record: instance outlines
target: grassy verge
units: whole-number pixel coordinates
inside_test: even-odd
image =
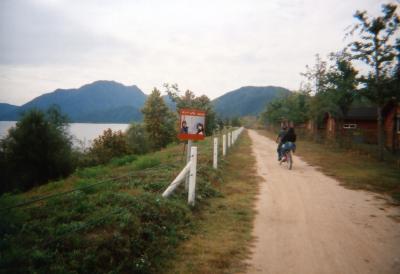
[[[251,140],[245,131],[238,141],[221,164],[223,172],[220,180],[213,184],[222,195],[209,199],[204,209],[195,213],[193,217],[194,234],[177,249],[177,257],[169,264],[167,273],[240,273],[245,269],[244,261],[250,253],[248,249],[252,240],[251,234],[253,221],[255,213],[253,206],[258,189],[258,181],[255,170],[255,160],[251,153]]]
[[[380,193],[386,194],[392,197],[394,203],[400,203],[400,169],[395,166],[384,162],[380,162],[369,156],[356,151],[341,149],[300,139],[297,142],[297,147],[296,154],[312,165],[317,166],[322,172],[339,180],[345,186],[352,189],[363,189]],[[272,139],[276,138],[275,134],[261,129],[259,132]]]
[[[185,159],[182,145],[173,145],[159,152],[137,157],[126,157],[115,159],[108,164],[78,170],[71,176],[62,181],[52,182],[19,195],[3,195],[0,199],[0,267],[0,273],[162,273],[173,258],[180,258],[179,254],[175,255],[178,246],[190,246],[192,240],[212,232],[215,240],[218,234],[231,235],[220,238],[228,241],[228,237],[232,237],[233,244],[222,243],[225,248],[215,246],[212,267],[220,263],[220,269],[229,269],[239,267],[229,258],[223,258],[228,253],[234,258],[242,258],[245,253],[242,247],[249,241],[252,216],[251,197],[255,193],[254,178],[250,175],[248,179],[238,174],[239,169],[250,168],[252,164],[248,151],[249,139],[245,137],[230,152],[229,156],[220,164],[225,172],[212,170],[212,154],[211,137],[198,144],[198,163],[196,207],[192,209],[187,206],[187,195],[182,187],[169,199],[162,199],[161,193],[182,169]],[[67,193],[24,206],[3,210],[25,201],[63,192]],[[203,251],[193,246],[192,255],[202,256]],[[203,266],[197,265],[200,273],[205,273]],[[179,271],[181,265],[178,259],[175,265]],[[106,180],[116,176],[118,180]],[[244,188],[244,180],[250,184]],[[229,219],[223,219],[223,215],[228,215]],[[204,264],[211,263],[205,259]]]

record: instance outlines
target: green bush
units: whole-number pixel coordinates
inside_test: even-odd
[[[134,164],[136,169],[140,170],[148,168],[154,167],[160,164],[160,159],[157,158],[153,156],[148,156],[146,155],[141,157],[136,160]]]
[[[132,152],[136,154],[143,154],[149,152],[150,145],[149,142],[149,138],[147,133],[143,124],[132,123],[129,127],[126,133],[126,137],[127,143]]]
[[[135,155],[128,155],[118,158],[113,158],[110,162],[111,165],[116,166],[122,166],[130,163],[136,160],[137,158],[137,156]]]
[[[0,141],[0,193],[17,189],[22,190],[26,190],[34,186],[40,185],[52,180],[69,175],[74,169],[73,163],[72,146],[71,138],[67,132],[67,118],[61,115],[59,110],[55,107],[51,107],[45,112],[33,109],[25,113],[15,127],[10,129],[8,134],[4,139]]]
[[[88,155],[94,160],[91,160],[97,164],[104,164],[108,162],[113,158],[123,156],[130,153],[130,151],[126,141],[125,135],[120,131],[113,132],[111,129],[107,129],[97,138],[93,140],[93,144],[89,151]]]

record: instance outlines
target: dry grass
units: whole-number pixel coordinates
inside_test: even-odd
[[[296,154],[308,163],[317,167],[325,174],[339,180],[343,186],[353,189],[363,189],[380,193],[386,194],[392,197],[396,203],[400,201],[400,169],[388,164],[384,162],[380,162],[369,156],[356,151],[347,150],[335,148],[325,145],[303,140],[298,140]],[[277,138],[274,134],[268,131],[262,130],[260,133],[273,139]]]
[[[208,205],[195,215],[194,234],[178,248],[178,253],[175,259],[170,264],[166,273],[242,273],[245,268],[245,260],[248,256],[252,238],[251,233],[255,214],[254,205],[256,195],[258,191],[258,180],[255,169],[255,159],[251,152],[251,140],[245,131],[242,136],[221,163],[223,174],[218,187],[223,197],[211,198]]]

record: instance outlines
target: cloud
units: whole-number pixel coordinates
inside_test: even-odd
[[[205,1],[118,0],[114,1],[98,0],[79,1],[75,0],[2,0],[0,4],[0,101],[21,104],[44,92],[60,88],[72,88],[100,79],[116,80],[129,85],[136,84],[147,93],[155,86],[161,88],[164,82],[178,82],[183,89],[189,88],[199,94],[204,93],[213,98],[244,85],[278,85],[293,89],[299,88],[301,78],[299,73],[305,70],[305,64],[312,64],[316,53],[326,56],[329,52],[340,50],[346,43],[343,39],[346,27],[354,21],[352,16],[357,9],[365,9],[374,14],[380,12],[380,5],[387,1],[369,0],[338,1],[334,0],[255,0],[251,1],[235,0]]]

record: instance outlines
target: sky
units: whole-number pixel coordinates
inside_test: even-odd
[[[98,80],[114,80],[127,85],[136,85],[148,95],[154,87],[163,90],[163,83],[177,83],[181,90],[191,89],[197,95],[205,94],[212,99],[243,86],[262,86],[273,85],[295,90],[299,88],[302,80],[300,73],[305,71],[305,66],[314,64],[316,54],[326,57],[329,53],[338,51],[351,41],[343,39],[347,28],[356,22],[353,16],[356,10],[367,10],[370,15],[379,15],[382,3],[399,3],[399,0],[388,1],[372,0],[206,0],[199,1],[183,0],[84,0],[0,0],[0,102],[21,105],[44,93],[51,92],[58,88],[78,88],[83,85]]]

